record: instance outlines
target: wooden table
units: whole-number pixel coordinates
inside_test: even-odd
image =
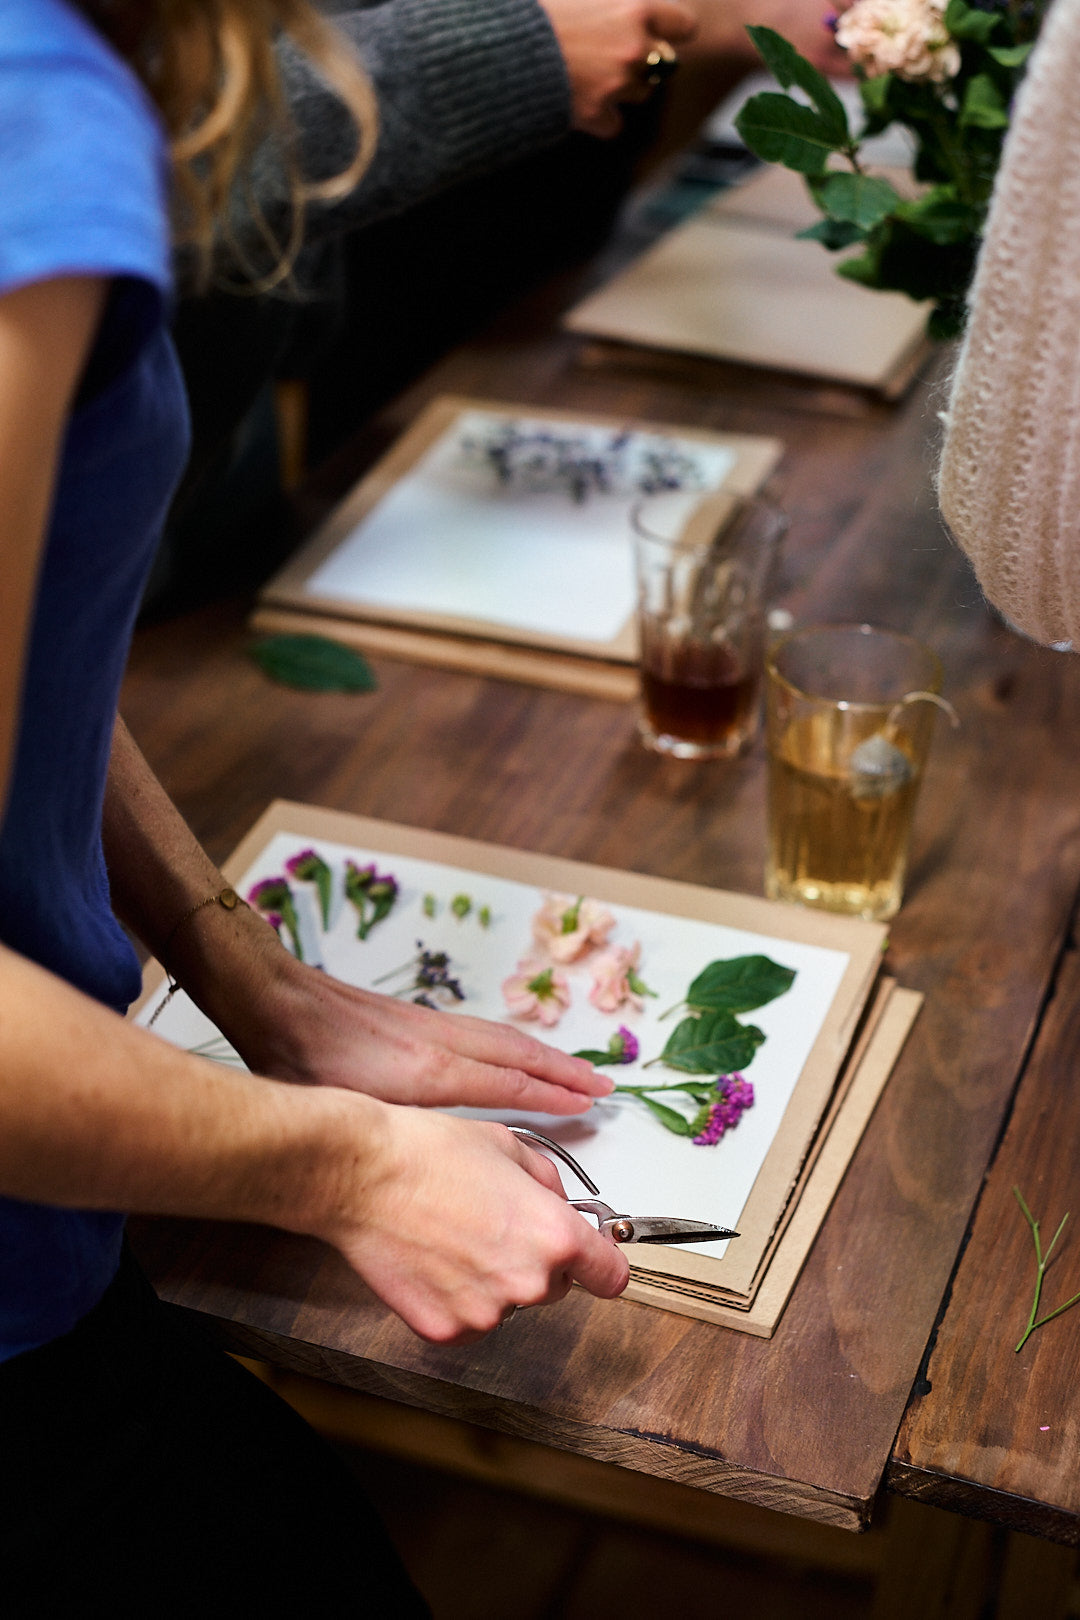
[[[559,1306],[525,1313],[481,1345],[452,1350],[419,1343],[319,1244],[261,1229],[142,1222],[138,1244],[163,1294],[214,1322],[229,1347],[301,1372],[649,1474],[848,1529],[867,1525],[884,1475],[895,1488],[1072,1540],[1080,1530],[1080,1491],[1066,1381],[1080,1337],[1080,1311],[1040,1331],[1021,1358],[1011,1354],[1030,1302],[1029,1240],[1007,1188],[1016,1179],[1049,1224],[1080,1202],[1070,1185],[1080,1023],[1069,929],[1080,880],[1080,662],[1026,644],[987,613],[965,563],[942,530],[929,485],[942,383],[932,372],[896,407],[714,366],[596,364],[549,319],[568,288],[552,287],[442,363],[371,425],[313,491],[326,502],[341,492],[432,395],[448,391],[778,436],[787,443],[784,498],[793,520],[778,600],[800,620],[867,620],[911,631],[938,649],[962,730],[939,729],[918,812],[908,898],[893,928],[887,968],[925,995],[925,1006],[771,1342],[635,1304],[595,1301],[577,1290]],[[284,797],[665,877],[761,893],[764,762],[760,748],[735,764],[675,763],[641,750],[628,706],[382,660],[375,696],[311,696],[271,685],[245,657],[242,605],[224,604],[138,634],[122,706],[135,735],[210,852],[223,858],[273,797]],[[943,1318],[941,1308],[1014,1097],[1016,1107]],[[1080,1260],[1064,1239],[1060,1286],[1080,1287]]]

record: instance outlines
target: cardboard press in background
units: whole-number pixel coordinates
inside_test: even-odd
[[[430,404],[293,559],[263,588],[251,626],[258,631],[318,633],[374,653],[623,700],[637,694],[637,637],[632,598],[631,496],[623,495],[618,509],[604,496],[608,528],[616,514],[626,543],[616,587],[623,608],[603,633],[561,632],[557,621],[539,630],[513,622],[514,596],[526,590],[510,567],[504,580],[492,581],[490,568],[477,579],[477,597],[490,596],[496,612],[485,618],[467,600],[469,533],[460,491],[446,486],[445,536],[440,533],[439,485],[428,469],[461,420],[479,412],[492,419],[650,435],[728,462],[719,487],[737,496],[757,492],[778,463],[782,448],[778,440],[445,395]],[[490,528],[493,511],[505,504],[508,555],[517,547],[535,580],[561,539],[558,503],[545,510],[546,532],[532,520],[528,533],[514,531],[514,513],[530,503],[528,494],[485,490],[476,515]],[[440,606],[434,588],[428,605],[404,554],[413,540],[431,546],[440,564],[460,571],[462,606],[453,613]],[[576,579],[573,549],[563,545],[550,565],[551,577],[568,608],[591,600],[602,617],[604,580]],[[420,497],[409,520],[399,511],[400,549],[390,533],[374,558],[350,560],[367,523],[382,523],[391,498],[398,509],[411,489]],[[566,500],[565,524],[583,533],[589,508]],[[380,592],[365,594],[365,569],[376,564]],[[401,601],[393,598],[393,567],[401,549]],[[336,574],[341,588],[326,586],[327,574]],[[449,554],[438,556],[440,539]]]
[[[795,233],[821,219],[800,174],[769,165],[709,203],[568,313],[564,322],[571,330],[610,341],[726,360],[860,386],[894,398],[908,385],[929,348],[925,328],[931,304],[914,302],[903,295],[868,289],[836,275],[837,256],[813,240],[797,240]],[[911,183],[907,175],[889,170],[888,177],[900,186]]]

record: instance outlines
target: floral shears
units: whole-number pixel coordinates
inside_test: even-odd
[[[619,1213],[599,1199],[599,1190],[584,1170],[560,1144],[529,1128],[511,1125],[510,1132],[528,1144],[551,1153],[568,1166],[593,1196],[588,1199],[570,1199],[571,1206],[584,1214],[595,1216],[601,1234],[615,1243],[670,1243],[679,1244],[711,1242],[740,1236],[737,1231],[706,1222],[677,1217],[651,1216],[633,1216]]]

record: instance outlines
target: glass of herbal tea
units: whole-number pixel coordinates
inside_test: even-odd
[[[778,545],[787,523],[781,511],[765,501],[718,492],[706,494],[682,490],[651,495],[637,504],[632,515],[636,566],[641,700],[638,727],[642,740],[650,749],[684,759],[732,758],[744,750],[757,734],[764,663],[766,593]]]
[[[912,820],[937,708],[952,709],[940,696],[942,669],[934,652],[906,635],[861,624],[814,627],[795,631],[771,648],[766,665],[767,752],[769,761],[766,890],[768,896],[875,920],[887,920],[897,913],[903,893]]]

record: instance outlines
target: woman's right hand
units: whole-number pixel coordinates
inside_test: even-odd
[[[575,1281],[597,1297],[613,1298],[623,1291],[630,1275],[624,1254],[566,1202],[557,1172],[547,1159],[525,1146],[502,1125],[338,1094],[343,1104],[362,1102],[365,1114],[377,1110],[362,1153],[344,1155],[336,1186],[326,1188],[327,1204],[316,1233],[335,1245],[378,1296],[423,1338],[445,1344],[472,1343],[498,1326],[514,1308],[561,1300]]]

